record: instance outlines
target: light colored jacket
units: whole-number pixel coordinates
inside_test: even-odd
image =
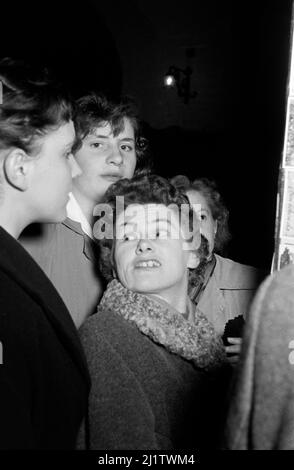
[[[238,263],[227,258],[216,255],[216,264],[212,275],[198,303],[197,307],[211,322],[219,334],[223,334],[224,328],[227,321],[234,318],[239,315],[246,317],[251,301],[258,286],[262,279],[263,275],[259,270],[251,266]]]
[[[98,248],[93,240],[92,240],[83,232],[79,223],[68,218],[62,223],[57,223],[43,224],[38,226],[40,233],[28,234],[21,237],[20,241],[26,249],[41,267],[52,282],[64,301],[70,313],[77,328],[79,328],[86,318],[95,312],[99,301],[103,291],[102,280],[98,268]]]

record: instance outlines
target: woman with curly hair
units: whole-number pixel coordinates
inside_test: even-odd
[[[88,361],[92,383],[89,401],[89,415],[86,421],[85,444],[91,449],[184,449],[213,445],[213,435],[217,428],[218,419],[214,413],[215,424],[212,431],[209,417],[220,398],[211,382],[213,371],[225,362],[225,352],[221,340],[206,317],[195,309],[187,294],[189,267],[194,267],[200,262],[194,252],[200,244],[200,230],[188,233],[189,219],[194,215],[186,197],[166,180],[156,175],[140,175],[130,180],[122,179],[110,187],[106,193],[101,210],[103,215],[94,227],[94,235],[100,240],[101,254],[101,271],[109,282],[96,314],[87,319],[79,331]],[[183,204],[188,208],[186,221],[178,216]],[[211,390],[213,397],[208,398]]]
[[[189,296],[198,309],[207,316],[214,326],[217,332],[226,336],[227,340],[227,353],[231,355],[231,362],[235,362],[240,351],[243,320],[246,316],[252,299],[257,288],[264,275],[254,267],[238,263],[222,256],[226,246],[231,238],[228,227],[229,212],[224,203],[215,183],[205,178],[196,179],[192,183],[186,176],[178,175],[170,180],[176,187],[187,195],[201,222],[202,243],[206,248],[206,258],[202,264],[200,273],[199,267],[190,272],[189,287]],[[227,330],[231,329],[231,333],[224,330],[228,322]],[[234,323],[230,321],[238,317]]]

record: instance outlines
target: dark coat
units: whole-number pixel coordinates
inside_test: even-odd
[[[74,448],[78,429],[86,410],[89,385],[88,371],[77,333],[71,318],[63,302],[54,287],[40,268],[22,246],[4,230],[0,227],[0,344],[3,355],[0,365],[0,448],[5,449],[25,448],[30,449],[67,449]]]
[[[89,401],[89,411],[88,428],[85,434],[89,439],[80,440],[80,445],[96,450],[135,449],[198,449],[205,446],[213,446],[212,437],[215,427],[208,415],[209,408],[204,403],[214,405],[207,396],[209,381],[206,373],[194,366],[191,362],[176,354],[171,353],[164,347],[155,343],[147,336],[141,333],[138,328],[116,313],[106,310],[90,317],[79,330],[89,366],[92,384]],[[209,426],[209,439],[206,433],[205,426]],[[214,399],[218,397],[213,389]]]

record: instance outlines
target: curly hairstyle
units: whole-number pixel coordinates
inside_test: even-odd
[[[117,218],[122,211],[132,204],[162,204],[166,206],[175,204],[180,210],[183,204],[189,205],[189,220],[190,226],[194,221],[193,214],[193,210],[186,195],[181,192],[166,179],[154,174],[143,173],[135,176],[130,180],[125,178],[111,185],[106,192],[102,202],[110,207],[112,215],[107,223],[114,227]],[[102,238],[97,236],[97,232],[95,229],[95,224],[93,229],[94,237],[99,238],[100,252],[100,270],[103,276],[108,282],[113,279],[113,255],[114,241],[112,236]],[[123,204],[120,209],[120,212],[117,213],[116,196],[123,196]],[[199,233],[199,244],[200,242],[200,231]],[[107,226],[105,231],[107,234]]]
[[[135,103],[131,99],[126,97],[122,98],[120,102],[115,102],[110,100],[103,94],[98,94],[93,92],[78,99],[75,104],[75,115],[74,120],[77,136],[79,141],[74,150],[77,151],[81,145],[81,141],[89,134],[93,132],[98,127],[109,123],[111,127],[114,136],[116,137],[119,133],[123,131],[124,125],[124,118],[127,118],[131,123],[134,129],[135,137],[135,146],[137,158],[137,170],[146,170],[151,168],[151,158],[147,139],[142,134],[142,126],[138,116],[138,112]]]
[[[0,80],[2,84],[2,91],[3,95],[0,107],[0,151],[14,147],[20,148],[30,155],[36,152],[39,138],[48,133],[56,129],[73,118],[73,111],[71,101],[66,91],[62,88],[60,84],[51,80],[47,70],[37,71],[22,62],[6,58],[0,62]]]
[[[178,188],[181,191],[185,193],[190,190],[194,190],[200,193],[206,199],[214,220],[217,221],[217,230],[214,242],[214,251],[220,254],[223,254],[227,245],[231,238],[228,225],[229,212],[224,203],[215,182],[206,178],[199,178],[191,182],[188,177],[182,175],[178,175],[170,179],[172,184]]]

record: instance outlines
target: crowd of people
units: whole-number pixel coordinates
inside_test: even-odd
[[[101,94],[92,92],[73,102],[63,88],[46,76],[33,76],[10,60],[0,63],[3,98],[0,108],[0,339],[4,358],[0,366],[0,449],[75,449],[108,450],[215,449],[294,448],[294,428],[291,409],[293,390],[289,346],[293,329],[291,284],[293,276],[292,266],[266,279],[256,296],[256,291],[266,274],[251,266],[243,265],[224,256],[229,239],[228,210],[214,182],[206,178],[191,180],[182,174],[169,179],[151,173],[149,150],[134,103],[124,98],[116,102]]]

